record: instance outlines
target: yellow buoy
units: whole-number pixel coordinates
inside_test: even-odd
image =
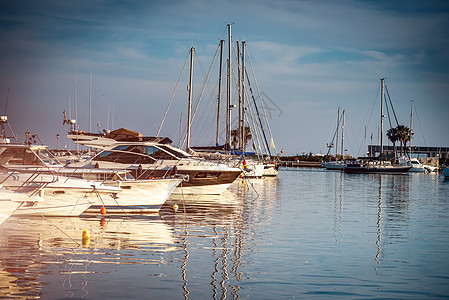
[[[89,245],[90,241],[90,235],[88,230],[86,229],[85,228],[82,234],[82,242],[83,246],[87,247]]]
[[[177,204],[174,204],[173,207],[174,211],[176,212],[178,209],[179,208]]]
[[[246,180],[242,179],[242,184],[245,184],[245,181]]]

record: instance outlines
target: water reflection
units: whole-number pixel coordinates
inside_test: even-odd
[[[11,292],[11,286],[0,288],[2,293],[8,295],[22,295],[26,297],[39,297],[46,292],[58,294],[53,288],[51,292],[45,290],[54,284],[54,277],[59,278],[60,283],[59,287],[66,291],[66,297],[83,296],[88,295],[88,275],[114,272],[114,268],[108,270],[107,265],[161,264],[164,260],[164,253],[176,250],[176,241],[171,230],[159,216],[154,217],[142,216],[123,216],[111,218],[86,217],[74,218],[27,218],[13,217],[9,219],[1,226],[0,251],[2,278],[6,271],[16,278],[13,282],[18,286]],[[81,243],[81,234],[86,227],[90,233],[90,242],[86,245]]]
[[[205,285],[200,287],[201,295],[209,295],[213,299],[224,299],[228,297],[238,299],[241,288],[239,283],[242,279],[242,273],[239,267],[245,262],[242,262],[243,252],[250,249],[255,242],[253,237],[258,230],[257,226],[263,226],[267,221],[273,207],[277,206],[279,201],[277,197],[279,180],[276,178],[240,181],[235,182],[228,191],[221,195],[181,196],[172,196],[162,208],[160,214],[163,220],[175,230],[175,235],[181,242],[183,250],[182,259],[180,263],[180,271],[183,282],[182,288],[184,298],[188,299],[191,294],[198,295],[199,291],[198,286],[191,286],[190,282],[202,278],[210,283],[210,292]],[[203,267],[200,267],[202,274],[198,274],[198,263]],[[177,210],[173,209],[174,205],[177,205]]]
[[[182,197],[178,196],[170,198],[161,210],[161,217],[174,228],[179,230],[177,234],[182,245],[183,253],[180,267],[183,284],[183,297],[187,300],[190,293],[189,280],[196,274],[188,271],[198,262],[198,252],[211,252],[202,254],[201,260],[205,261],[212,260],[213,267],[210,273],[212,294],[212,299],[225,299],[229,288],[234,299],[238,298],[238,286],[229,282],[229,272],[238,277],[238,266],[240,262],[241,230],[237,229],[241,226],[242,216],[243,198],[230,191],[226,191],[223,195],[209,195]],[[174,204],[179,206],[178,210],[173,209]],[[204,242],[211,240],[211,246]],[[237,184],[235,188],[241,188]],[[198,243],[202,244],[198,248]]]

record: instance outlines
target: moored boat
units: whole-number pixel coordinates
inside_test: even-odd
[[[24,194],[20,193],[15,193],[11,191],[7,190],[0,186],[0,225],[9,217],[26,201],[36,201],[40,200],[36,197],[30,197]]]
[[[117,169],[130,171],[132,176],[137,179],[148,179],[165,177],[179,174],[185,177],[181,186],[175,189],[173,193],[185,193],[220,194],[230,186],[241,173],[240,169],[235,167],[231,167],[225,164],[218,163],[195,157],[184,151],[169,145],[143,140],[145,141],[123,142],[117,142],[104,150],[87,162],[76,162],[68,165],[67,167],[76,168],[92,168],[97,167],[101,169]]]

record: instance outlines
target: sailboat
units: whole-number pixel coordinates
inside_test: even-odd
[[[383,161],[383,118],[385,117],[384,112],[385,83],[384,78],[381,78],[381,105],[380,114],[381,118],[380,135],[380,152],[379,157],[371,159],[364,159],[354,160],[349,163],[348,162],[343,170],[347,173],[380,173],[403,174],[407,172],[411,169],[411,164],[404,164],[392,163],[388,161]]]
[[[412,167],[409,171],[409,172],[422,173],[428,173],[433,172],[437,170],[437,167],[431,166],[432,165],[422,164],[421,161],[417,158],[413,158],[412,155],[412,137],[410,137],[409,151],[410,161]],[[410,126],[410,130],[414,129],[413,128],[413,116],[414,102],[412,99],[411,104],[411,109]]]
[[[336,145],[335,157],[336,161],[322,161],[322,167],[323,167],[329,170],[342,170],[344,169],[346,164],[343,158],[344,158],[344,137],[345,115],[345,110],[343,110],[342,117],[342,128],[341,149],[341,160],[337,160],[338,154],[338,148]],[[337,119],[337,126],[336,131],[337,141],[338,143],[338,134],[340,119],[340,108],[338,108]],[[333,141],[332,140],[331,145],[333,145]],[[331,148],[332,147],[329,147],[329,152]]]
[[[215,146],[203,147],[190,146],[190,126],[191,122],[190,111],[191,104],[189,103],[187,130],[187,146],[186,150],[196,156],[200,156],[210,160],[228,161],[226,162],[231,165],[241,167],[243,177],[247,177],[278,176],[278,167],[271,158],[270,148],[275,148],[274,143],[266,116],[263,122],[260,112],[253,93],[250,81],[245,65],[246,47],[246,41],[241,43],[237,42],[237,63],[238,65],[236,75],[238,101],[237,105],[232,104],[231,97],[232,82],[231,79],[233,74],[232,67],[232,47],[231,24],[228,24],[228,46],[226,104],[225,109],[226,113],[225,117],[226,125],[225,129],[226,137],[225,143],[221,146],[219,143],[220,110],[223,51],[224,40],[220,40],[220,59],[218,93],[216,136]],[[257,151],[255,144],[253,147],[255,152],[246,152],[246,148],[249,136],[254,139],[259,146]],[[238,114],[236,129],[232,130],[231,108],[238,108]],[[270,132],[270,138],[265,134],[264,127],[268,128]],[[266,154],[261,154],[260,144],[264,146]],[[189,100],[190,102],[192,88],[190,79],[189,92]],[[191,61],[191,75],[192,69],[193,58]],[[261,103],[264,114],[263,103]]]

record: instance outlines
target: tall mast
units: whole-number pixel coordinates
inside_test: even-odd
[[[242,76],[241,81],[242,79],[241,94],[241,108],[242,114],[241,112],[240,126],[242,133],[242,151],[245,152],[246,146],[246,141],[245,120],[245,47],[246,43],[244,40],[242,43]]]
[[[238,68],[237,66],[238,72],[238,119],[237,123],[238,137],[238,145],[239,149],[242,149],[242,140],[243,134],[242,135],[241,121],[240,123],[242,111],[241,110],[241,92],[240,94],[241,88],[241,71],[240,52],[239,41],[236,42],[237,46],[237,58]]]
[[[231,139],[231,51],[232,47],[231,30],[231,24],[228,24],[228,41],[229,39],[228,46],[228,54],[227,75],[227,95],[226,116],[226,143],[229,147]]]
[[[341,147],[341,151],[342,161],[344,158],[344,134],[345,118],[345,110],[343,110],[343,114],[342,119],[343,117],[342,128],[342,136]]]
[[[382,78],[381,81],[381,120],[380,139],[380,153],[379,158],[381,162],[383,158],[383,120],[384,116],[383,112],[384,100],[384,78]]]
[[[186,150],[188,151],[190,148],[190,135],[191,115],[191,111],[192,103],[191,105],[192,97],[192,91],[193,71],[193,57],[195,48],[192,47],[190,53],[191,51],[190,70],[190,76],[188,89],[189,91],[188,103],[187,120],[186,142]]]
[[[91,92],[92,78],[92,74],[90,71],[89,91],[89,132],[92,132],[91,125]]]
[[[335,151],[335,160],[338,160],[338,148],[339,132],[340,116],[340,108],[338,108],[337,113],[337,125],[336,134]]]
[[[223,56],[223,52],[224,40],[220,40],[220,56],[219,75],[218,91],[217,104],[217,117],[216,136],[216,146],[220,145],[219,144],[219,136],[220,112],[221,92],[222,71]]]
[[[75,113],[75,122],[77,119],[77,105],[76,88],[76,68],[75,66],[74,77],[74,97]],[[75,125],[73,126],[75,126],[74,130],[76,130],[76,122]]]
[[[413,108],[414,100],[411,100],[411,109],[410,126],[410,130],[412,134],[413,118]],[[412,157],[412,136],[413,136],[411,133],[410,140],[410,146],[409,150],[410,154],[410,160]]]

